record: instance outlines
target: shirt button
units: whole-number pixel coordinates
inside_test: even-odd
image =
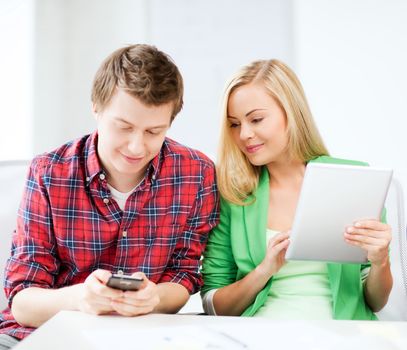
[[[122,275],[124,273],[123,270],[118,270],[117,273],[118,274]]]
[[[86,181],[89,182],[90,181],[90,177],[86,177]]]
[[[154,175],[152,175],[152,180],[155,180],[156,178],[156,176]]]
[[[103,198],[103,202],[106,204],[108,204],[110,202],[109,198]]]
[[[105,181],[106,176],[105,178],[105,174],[101,173],[99,176],[99,179],[103,181],[104,179]]]
[[[127,237],[127,232],[125,229],[122,233],[122,237],[125,238]]]

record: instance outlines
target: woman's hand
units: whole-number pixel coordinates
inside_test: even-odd
[[[286,251],[289,245],[289,239],[290,231],[287,231],[276,234],[273,238],[269,240],[264,260],[258,265],[256,269],[260,273],[265,274],[269,278],[278,272],[285,262],[285,257]]]
[[[389,245],[392,238],[391,228],[389,224],[382,223],[378,220],[362,220],[355,223],[353,226],[347,227],[344,237],[346,242],[351,245],[360,247],[368,252],[368,259],[372,265],[381,265],[387,262]]]

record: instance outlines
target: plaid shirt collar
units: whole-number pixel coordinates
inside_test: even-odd
[[[86,141],[84,154],[86,167],[85,166],[86,180],[88,186],[93,180],[96,177],[100,174],[106,174],[102,166],[97,153],[98,134],[95,130]],[[159,170],[162,164],[162,161],[165,156],[164,152],[168,151],[167,142],[166,138],[160,151],[152,160],[149,165],[146,172],[148,179],[154,181],[158,176]]]

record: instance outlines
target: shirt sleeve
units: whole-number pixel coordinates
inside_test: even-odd
[[[213,299],[215,292],[216,294],[217,289],[213,289],[202,295],[202,300],[203,310],[204,310],[206,314],[215,316],[217,315],[216,311],[214,307]]]
[[[11,255],[8,259],[6,264],[4,285],[5,293],[9,300],[9,305],[11,305],[12,299],[18,292],[25,288],[31,287],[52,288],[54,284],[54,277],[57,273],[59,269],[59,262],[56,255],[56,249],[55,238],[53,234],[52,215],[51,209],[46,189],[43,180],[43,169],[45,169],[38,160],[34,159],[30,166],[22,198],[18,212],[16,230],[13,234],[12,240]]]
[[[203,179],[196,197],[194,204],[182,233],[179,238],[165,270],[159,282],[169,282],[178,283],[182,285],[192,294],[198,291],[203,284],[202,277],[200,273],[200,262],[202,254],[207,242],[208,234],[219,222],[219,198],[215,178],[215,170],[213,165],[205,167]]]
[[[225,200],[221,199],[220,223],[217,227],[213,229],[209,236],[208,243],[204,254],[202,274],[203,273],[204,284],[202,288],[202,294],[204,294],[211,290],[220,288],[226,286],[235,282],[237,277],[237,271],[238,271],[232,251],[230,225],[231,218],[230,213],[230,206]]]

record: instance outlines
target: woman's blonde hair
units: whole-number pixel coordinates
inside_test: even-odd
[[[257,187],[262,166],[255,166],[251,164],[245,155],[238,147],[232,137],[230,125],[227,118],[228,114],[228,101],[231,93],[239,87],[252,83],[262,84],[271,97],[279,104],[286,114],[288,142],[287,148],[290,159],[300,160],[306,162],[320,155],[328,155],[328,152],[320,135],[312,116],[302,86],[294,72],[281,61],[274,59],[255,61],[248,65],[241,68],[232,78],[226,87],[223,99],[221,130],[217,166],[217,174],[219,190],[224,198],[232,203],[240,205],[248,204],[246,200],[254,191]]]

